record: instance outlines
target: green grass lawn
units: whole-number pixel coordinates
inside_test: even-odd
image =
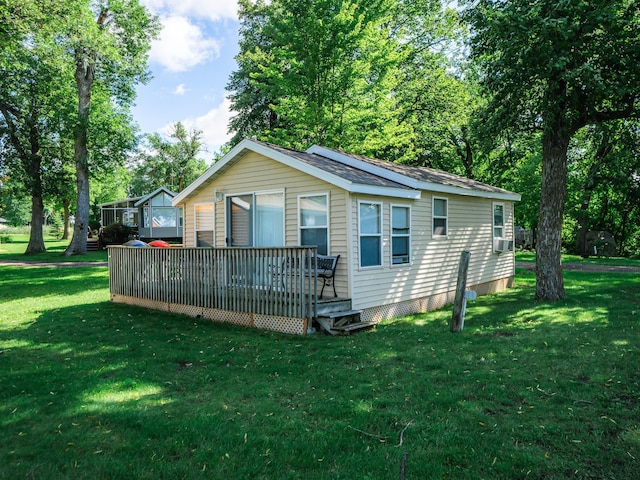
[[[89,252],[85,255],[74,255],[66,258],[63,254],[70,242],[69,240],[60,240],[57,238],[49,235],[45,235],[45,243],[47,251],[45,253],[33,255],[23,255],[29,243],[29,234],[19,234],[3,235],[0,230],[0,260],[14,260],[27,261],[50,262],[98,262],[107,261],[107,251]]]
[[[594,257],[584,258],[578,255],[562,254],[562,263],[584,263],[596,265],[606,265],[625,266],[640,267],[640,259],[635,258],[633,259],[621,257],[612,257],[608,258],[604,257]],[[515,254],[516,261],[522,261],[535,262],[536,260],[535,251],[516,251]]]
[[[374,330],[345,337],[314,336],[302,337],[238,328],[109,302],[108,273],[105,267],[62,269],[0,266],[0,478],[87,479],[398,479],[521,479],[633,479],[640,473],[640,278],[636,275],[565,272],[568,300],[552,305],[533,302],[534,273],[518,270],[515,289],[469,302],[464,332],[449,334],[451,308],[385,322]]]

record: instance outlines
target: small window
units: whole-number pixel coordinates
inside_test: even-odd
[[[433,223],[433,237],[446,237],[448,234],[448,200],[445,198],[441,198],[433,197],[433,211],[432,215]]]
[[[328,210],[328,194],[319,194],[317,195],[301,195],[299,198],[299,226],[300,244],[304,246],[317,246],[317,254],[328,255],[329,248],[328,239],[328,219],[329,215]]]
[[[504,204],[494,203],[493,206],[493,234],[494,238],[504,238]]]
[[[200,247],[211,247],[215,246],[214,237],[214,204],[199,204],[195,206],[195,246]]]
[[[394,265],[410,263],[410,207],[404,206],[391,206],[391,212],[392,230],[391,234],[392,252],[392,264]]]
[[[359,235],[360,257],[360,267],[382,266],[382,204],[378,203],[359,202]]]

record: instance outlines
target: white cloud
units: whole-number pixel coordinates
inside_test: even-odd
[[[222,103],[202,116],[194,118],[188,118],[181,121],[183,125],[188,131],[194,129],[203,131],[202,138],[203,145],[206,149],[209,157],[220,149],[226,142],[230,140],[231,135],[227,133],[228,125],[231,116],[230,107],[230,101],[226,98]],[[163,135],[168,135],[173,128],[174,122],[164,126],[160,131]]]
[[[186,92],[186,88],[184,83],[180,83],[176,88],[173,93],[175,94],[173,95],[184,95]]]
[[[237,0],[142,0],[142,4],[149,8],[153,12],[160,12],[165,13],[170,12],[171,15],[191,16],[216,21],[226,19],[237,19],[237,11],[238,7]]]
[[[216,40],[205,38],[201,29],[189,21],[186,17],[173,16],[162,19],[163,28],[159,39],[153,42],[150,54],[150,60],[158,63],[170,71],[175,72],[185,71],[212,58],[218,57],[220,53],[220,45]]]

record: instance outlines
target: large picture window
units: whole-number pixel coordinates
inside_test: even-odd
[[[329,225],[328,198],[328,194],[320,194],[316,195],[303,195],[299,197],[299,226],[300,244],[304,246],[316,246],[318,254],[325,255],[329,255],[328,229]]]
[[[432,218],[432,223],[433,227],[432,232],[433,237],[446,237],[448,234],[448,202],[447,198],[433,197]]]
[[[358,206],[359,218],[359,234],[360,256],[360,267],[382,266],[382,204],[378,203],[359,202]]]
[[[391,233],[392,255],[392,264],[395,265],[410,263],[410,207],[406,206],[391,206],[391,217],[392,229]]]

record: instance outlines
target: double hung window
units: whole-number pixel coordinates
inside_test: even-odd
[[[401,206],[391,205],[391,221],[392,225],[391,234],[392,260],[393,265],[410,263],[410,207],[406,206]]]
[[[448,201],[446,198],[434,197],[432,207],[432,226],[433,224],[432,233],[433,237],[446,237],[448,234]]]
[[[358,202],[359,224],[360,267],[370,267],[382,265],[382,204],[370,202]]]
[[[504,204],[498,203],[493,203],[493,238],[504,238],[504,230],[505,232],[504,223]]]
[[[300,245],[307,246],[317,246],[317,254],[328,255],[329,251],[329,244],[328,240],[329,224],[328,220],[329,216],[328,207],[328,194],[318,194],[316,195],[300,195],[298,204],[299,212],[299,233]]]

